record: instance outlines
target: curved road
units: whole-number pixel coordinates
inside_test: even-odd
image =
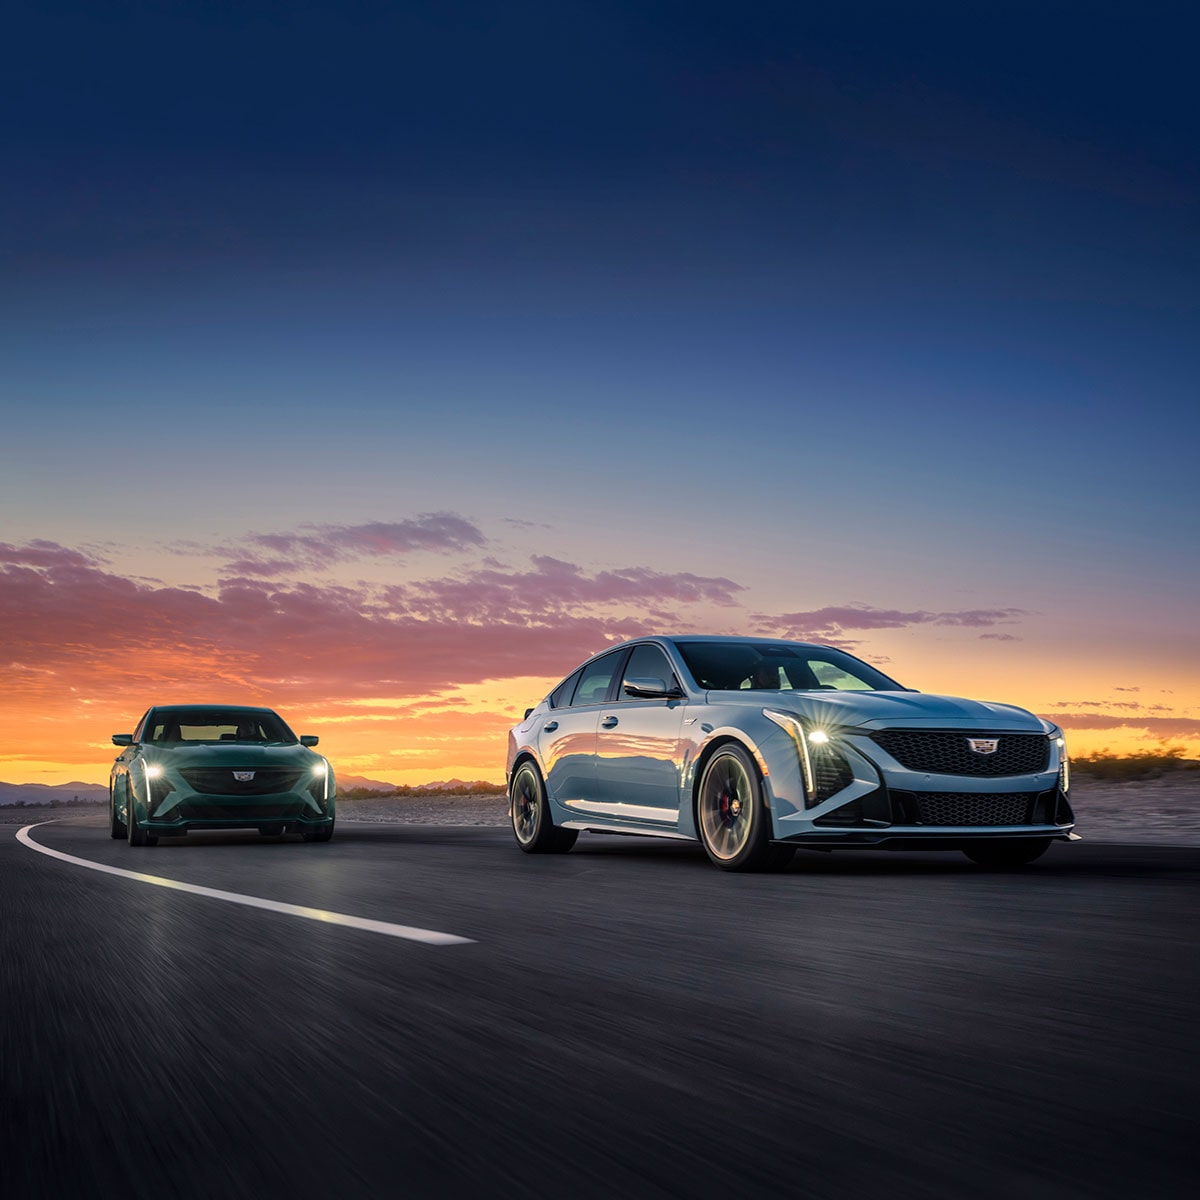
[[[99,873],[34,851],[0,825],[0,1085],[3,1089],[0,1175],[6,1200],[28,1197],[747,1196],[932,1198],[1190,1197],[1197,1191],[1200,850],[1058,845],[1029,872],[984,874],[957,855],[802,854],[784,876],[724,876],[689,845],[586,835],[567,857],[526,858],[503,829],[345,824],[328,847],[231,833],[132,851],[89,818],[38,826],[31,839],[70,856],[269,901],[455,936],[443,945]]]

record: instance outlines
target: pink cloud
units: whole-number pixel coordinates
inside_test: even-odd
[[[982,628],[1016,621],[1026,611],[1017,608],[979,609],[939,612],[920,610],[907,611],[882,609],[864,605],[848,605],[775,615],[760,614],[758,618],[760,629],[801,640],[838,641],[845,631],[907,628],[916,625],[952,626]],[[1007,640],[1011,635],[994,634],[985,635]]]
[[[484,546],[487,540],[475,524],[454,513],[439,512],[420,514],[414,518],[391,522],[376,521],[353,525],[304,525],[298,531],[249,534],[237,542],[216,549],[229,559],[224,571],[236,575],[274,578],[357,558],[398,557],[421,551],[448,553],[465,551]],[[190,543],[181,543],[179,548],[194,552],[202,548]]]
[[[1112,715],[1084,712],[1061,712],[1055,711],[1047,717],[1060,724],[1065,728],[1074,728],[1090,730],[1110,730],[1122,728],[1145,729],[1158,736],[1200,736],[1200,719],[1177,717],[1150,717],[1138,715]]]
[[[32,567],[86,567],[95,565],[96,560],[79,551],[66,548],[56,543],[39,539],[35,539],[20,548],[6,543],[0,543],[0,564],[24,565]]]
[[[744,589],[728,578],[699,576],[691,573],[665,573],[638,566],[588,575],[577,565],[547,556],[532,556],[533,571],[517,572],[483,568],[457,578],[429,580],[389,592],[395,602],[409,601],[445,619],[473,621],[498,621],[523,625],[579,611],[588,607],[633,606],[659,623],[679,620],[663,603],[737,606],[736,595]]]
[[[251,695],[301,701],[375,695],[421,696],[459,684],[523,675],[558,676],[611,641],[648,631],[649,623],[633,604],[602,612],[603,601],[661,592],[685,597],[727,593],[734,585],[633,569],[590,577],[564,564],[528,574],[550,589],[554,577],[574,580],[551,609],[536,603],[532,612],[518,604],[524,578],[496,577],[486,583],[501,594],[502,602],[481,604],[469,597],[471,582],[403,589],[287,584],[241,576],[223,581],[215,594],[135,582],[90,564],[81,556],[35,547],[7,553],[10,559],[34,558],[41,566],[10,562],[0,567],[0,667],[10,667],[10,698],[47,699],[69,687],[89,694],[128,695],[131,709],[162,695],[164,688],[205,696]],[[570,612],[562,610],[570,597],[591,599]]]

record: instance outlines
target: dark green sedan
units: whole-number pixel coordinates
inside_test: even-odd
[[[306,841],[329,842],[335,825],[335,776],[329,762],[310,748],[318,744],[317,736],[296,736],[274,710],[257,707],[196,705],[172,705],[149,708],[132,734],[114,734],[111,741],[124,749],[115,762],[110,777],[110,827],[112,838],[126,838],[131,846],[153,846],[160,836],[178,836],[195,830],[254,828],[266,836],[298,831]]]

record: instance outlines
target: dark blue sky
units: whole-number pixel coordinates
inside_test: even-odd
[[[19,4],[6,8],[3,60],[2,306],[6,404],[14,411],[9,482],[29,502],[45,455],[99,500],[88,512],[110,524],[130,514],[141,495],[103,457],[116,446],[138,458],[141,482],[206,476],[219,446],[236,498],[259,451],[228,435],[228,415],[291,454],[318,428],[333,474],[409,459],[427,508],[473,510],[501,489],[524,519],[534,482],[582,513],[600,492],[573,486],[625,463],[644,483],[632,500],[649,521],[684,483],[729,483],[731,523],[758,517],[779,480],[841,489],[830,518],[868,540],[897,483],[908,490],[904,510],[943,532],[989,520],[1011,534],[1042,518],[1083,539],[1088,555],[1116,537],[1133,571],[1177,568],[1175,549],[1195,532],[1200,227],[1194,6],[1182,4],[847,4],[565,3],[538,4]],[[326,499],[344,520],[376,519],[393,500],[356,491]],[[276,479],[273,517],[321,518],[311,494]],[[477,487],[461,501],[427,465],[457,461]],[[536,446],[537,479],[512,487],[512,461]],[[168,426],[192,421],[188,444],[158,453]],[[59,482],[41,516],[77,501]],[[615,510],[634,513],[624,488]]]

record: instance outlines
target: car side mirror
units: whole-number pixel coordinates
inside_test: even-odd
[[[624,680],[623,689],[625,695],[635,698],[654,699],[669,699],[678,698],[683,695],[682,691],[676,686],[656,677],[635,677]]]
[[[113,734],[111,737],[112,744],[119,746],[130,746],[133,742],[133,734]]]
[[[319,743],[319,737],[312,735],[303,735],[299,738],[301,745],[308,747],[316,747]]]

